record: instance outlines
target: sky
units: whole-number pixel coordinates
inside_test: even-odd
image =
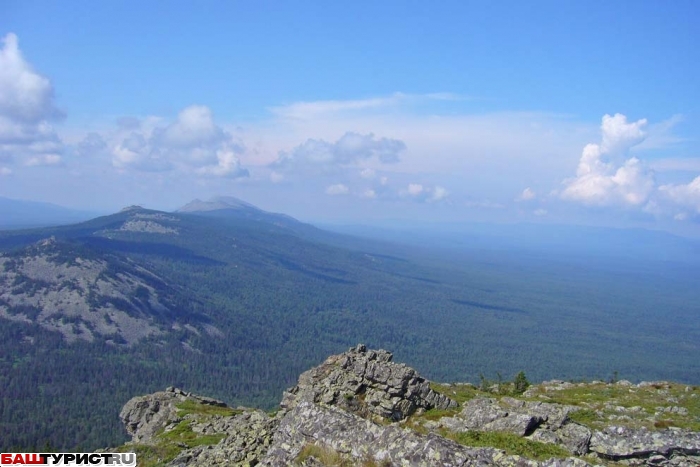
[[[171,211],[193,199],[230,194],[269,210],[287,213],[303,220],[346,223],[419,222],[530,222],[652,228],[700,236],[700,27],[700,3],[693,0],[674,1],[394,2],[178,2],[112,0],[59,2],[6,0],[0,3],[0,197],[40,201],[91,211],[110,212],[132,204]]]

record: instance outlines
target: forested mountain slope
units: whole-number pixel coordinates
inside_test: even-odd
[[[273,406],[301,372],[327,356],[361,340],[388,349],[432,379],[477,381],[480,371],[493,378],[497,372],[509,377],[524,368],[532,378],[608,378],[615,370],[628,379],[667,379],[700,383],[700,366],[696,358],[700,337],[693,281],[683,274],[639,270],[609,271],[509,254],[503,257],[475,254],[435,256],[431,252],[332,234],[279,214],[267,213],[245,204],[233,207],[229,199],[213,209],[168,213],[132,207],[116,214],[69,226],[0,233],[2,291],[0,336],[5,344],[0,359],[0,435],[5,447],[31,448],[48,442],[61,448],[95,448],[124,440],[115,415],[128,398],[172,385],[215,397],[234,405]],[[128,334],[115,316],[138,320],[141,335]],[[51,268],[53,278],[42,277],[36,272],[38,263]]]

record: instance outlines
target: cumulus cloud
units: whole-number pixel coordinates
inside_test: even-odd
[[[409,184],[408,187],[407,193],[412,196],[419,196],[423,194],[424,190],[423,186],[420,184]]]
[[[333,184],[335,185],[328,186],[325,192],[329,195],[345,195],[349,193],[349,189],[346,185],[342,184]]]
[[[440,186],[426,187],[424,185],[416,183],[410,183],[406,189],[399,192],[401,197],[420,202],[437,202],[445,200],[449,196],[449,192],[445,188]]]
[[[433,201],[440,201],[447,198],[449,194],[449,192],[444,188],[440,186],[435,186],[432,192],[431,199]]]
[[[677,205],[683,207],[689,208],[697,214],[700,214],[700,175],[687,184],[669,184],[660,186],[659,191],[662,195]],[[684,213],[680,213],[676,215],[677,220],[685,220]]]
[[[605,115],[601,122],[602,140],[600,144],[589,144],[584,147],[578,166],[575,178],[564,180],[565,188],[560,195],[563,199],[581,202],[590,205],[623,205],[640,206],[647,202],[655,187],[654,174],[635,157],[624,160],[630,149],[643,141],[645,137],[644,128],[648,122],[644,119],[629,124],[625,115],[617,114],[613,116]]]
[[[25,164],[28,166],[44,166],[57,165],[61,163],[63,159],[59,155],[51,154],[36,156],[31,158],[27,160]]]
[[[219,177],[236,178],[249,176],[249,171],[241,166],[239,159],[233,151],[229,149],[220,149],[216,151],[217,163],[214,165],[206,165],[196,169],[196,173],[203,175],[210,175]]]
[[[187,173],[192,173],[203,176],[237,178],[249,176],[249,172],[241,164],[238,156],[245,151],[244,146],[229,133],[217,125],[209,108],[205,106],[193,105],[182,110],[174,121],[166,125],[154,118],[143,122],[133,119],[120,120],[117,130],[106,138],[111,140],[111,157],[113,166],[122,170],[157,171],[167,171],[177,169]],[[99,149],[103,147],[104,140],[98,135],[89,135],[78,147]]]
[[[49,79],[36,72],[24,58],[19,48],[19,40],[15,34],[10,33],[3,38],[0,50],[0,159],[14,161],[16,157],[19,163],[27,165],[54,165],[60,162],[63,145],[50,123],[62,117],[62,112],[55,106],[53,87]]]
[[[55,107],[53,101],[54,93],[53,88],[49,80],[35,72],[23,57],[19,48],[19,40],[15,34],[9,33],[2,39],[3,47],[0,51],[0,111],[5,116],[17,121],[32,123],[37,123],[43,120],[60,116],[61,112]]]
[[[355,165],[362,161],[375,159],[384,164],[399,162],[399,154],[407,148],[403,141],[387,138],[376,138],[373,133],[363,134],[352,132],[347,132],[335,142],[331,143],[324,140],[309,139],[289,152],[281,152],[277,160],[271,165],[274,170],[281,171],[332,172]],[[373,172],[368,171],[364,174],[368,176]]]
[[[536,194],[530,187],[526,187],[522,192],[516,199],[516,201],[528,201],[533,199],[536,198]]]
[[[375,199],[377,196],[377,194],[375,190],[373,189],[367,189],[362,193],[362,197],[364,198],[371,199]]]

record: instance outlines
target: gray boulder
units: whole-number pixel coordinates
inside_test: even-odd
[[[590,450],[603,458],[613,460],[619,460],[635,458],[650,458],[654,456],[662,456],[666,458],[685,456],[700,456],[700,433],[676,429],[670,429],[658,431],[650,431],[646,429],[633,429],[617,426],[610,426],[603,430],[594,432],[590,442]]]
[[[527,467],[545,466],[550,467],[586,467],[587,463],[579,459],[552,459],[542,462],[533,461],[517,456],[507,456],[504,451],[492,448],[470,448],[432,433],[423,435],[394,424],[383,426],[336,407],[319,405],[308,401],[300,401],[281,421],[267,455],[261,460],[261,465],[278,467],[292,465],[306,445],[314,445],[329,450],[354,465],[375,463],[380,465],[433,466],[496,466],[507,465]],[[322,465],[311,462],[306,465]]]
[[[226,403],[214,399],[195,395],[176,388],[169,387],[164,391],[133,398],[126,403],[120,413],[120,418],[128,434],[132,436],[132,442],[149,443],[153,441],[153,437],[169,424],[179,420],[176,404],[190,399],[200,404],[226,407]]]
[[[438,427],[443,427],[456,432],[472,430],[487,431],[503,431],[529,437],[534,440],[561,445],[574,454],[580,455],[588,452],[588,444],[592,435],[589,429],[570,420],[567,415],[578,408],[574,407],[548,403],[524,401],[503,396],[500,400],[492,398],[476,398],[471,400],[465,405],[460,413],[453,417],[444,417],[434,424]]]

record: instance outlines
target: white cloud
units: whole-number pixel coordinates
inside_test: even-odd
[[[367,189],[362,193],[362,197],[365,198],[369,199],[373,199],[377,197],[377,194],[375,190],[371,189]]]
[[[420,184],[409,184],[408,189],[408,194],[412,196],[417,196],[423,193],[424,189],[422,185]]]
[[[234,153],[234,152],[229,149],[219,149],[216,153],[218,161],[217,165],[210,165],[201,167],[195,170],[198,174],[232,178],[249,177],[249,173],[248,170],[242,167],[239,160]]]
[[[376,138],[374,134],[361,134],[353,132],[347,132],[333,144],[323,140],[309,139],[289,152],[280,152],[278,159],[270,166],[277,171],[299,171],[308,173],[325,172],[332,172],[355,165],[361,161],[375,160],[382,164],[394,163],[399,161],[399,154],[407,148],[401,140],[386,138]],[[366,172],[367,176],[372,172]]]
[[[364,110],[383,107],[397,104],[407,96],[398,92],[388,97],[383,97],[354,100],[332,100],[305,102],[298,102],[283,106],[271,107],[272,113],[279,117],[291,119],[300,119],[305,120],[320,117],[329,114],[342,112]]]
[[[405,198],[420,202],[437,202],[445,200],[449,194],[445,188],[440,186],[428,187],[418,183],[410,183],[406,189],[399,191],[399,196]]]
[[[662,195],[677,205],[693,209],[696,213],[700,214],[700,175],[687,184],[669,184],[660,186],[659,191]]]
[[[447,198],[449,194],[447,190],[441,186],[437,186],[433,189],[432,194],[430,199],[433,201],[440,201]]]
[[[561,194],[563,199],[581,202],[590,205],[625,205],[640,206],[647,202],[654,189],[655,184],[653,173],[642,165],[639,159],[631,157],[620,164],[619,160],[624,158],[632,147],[642,142],[645,136],[644,127],[647,123],[645,119],[628,124],[625,115],[617,114],[615,116],[605,115],[602,121],[602,144],[589,144],[584,147],[578,166],[576,178],[564,180],[565,188]]]
[[[639,144],[645,139],[646,135],[644,128],[647,124],[647,119],[642,119],[632,123],[628,123],[626,116],[618,113],[613,116],[607,114],[603,116],[601,128],[602,132],[602,137],[601,152],[605,154],[625,154],[632,147]]]
[[[26,161],[25,165],[30,166],[45,166],[56,165],[60,164],[62,160],[61,156],[54,154],[46,154],[48,155],[37,156],[33,157]]]
[[[105,139],[111,141],[111,157],[113,166],[121,170],[156,171],[178,170],[182,172],[205,176],[232,178],[240,178],[249,176],[248,170],[242,167],[239,157],[245,150],[244,146],[229,133],[225,131],[215,123],[210,109],[204,106],[194,105],[183,109],[172,123],[165,125],[158,119],[152,118],[141,121],[134,119],[121,120],[116,130],[110,135],[89,135],[80,145],[101,148]]]
[[[9,32],[2,41],[4,46],[0,51],[0,114],[10,118],[15,121],[19,121],[27,123],[35,123],[58,116],[62,113],[53,104],[53,88],[49,80],[35,72],[29,64],[24,59],[19,49],[17,36]]]
[[[533,213],[534,215],[540,217],[544,216],[548,214],[548,212],[546,209],[540,208],[533,211]]]
[[[196,148],[216,146],[228,138],[223,130],[214,123],[212,113],[208,107],[199,105],[192,105],[182,110],[178,115],[177,120],[163,129],[157,129],[153,136],[157,143],[164,146],[175,149]]]
[[[526,187],[522,192],[516,199],[516,201],[528,201],[533,199],[536,198],[536,194],[530,187]]]
[[[335,185],[328,186],[326,190],[326,193],[330,195],[345,195],[349,193],[349,189],[346,185],[342,184],[333,184]]]
[[[24,161],[24,165],[54,165],[63,148],[63,144],[49,122],[61,118],[63,114],[55,107],[53,87],[47,78],[38,74],[24,58],[21,53],[17,36],[11,33],[2,38],[3,45],[0,51],[0,160],[12,161],[16,158]]]
[[[0,167],[0,175],[2,175],[4,176],[12,174],[12,170],[10,168],[4,167]]]
[[[468,98],[451,93],[408,94],[397,92],[388,96],[349,100],[325,100],[305,102],[297,102],[287,105],[273,107],[269,109],[277,118],[296,120],[312,120],[318,118],[326,118],[331,115],[364,112],[390,108],[408,104],[435,101],[462,101]]]

